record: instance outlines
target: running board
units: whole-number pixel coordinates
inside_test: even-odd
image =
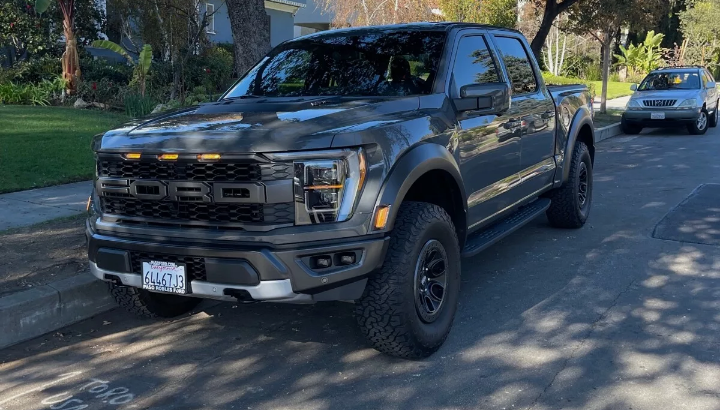
[[[546,198],[541,198],[531,203],[520,208],[513,214],[483,230],[468,237],[466,244],[462,252],[462,257],[470,257],[484,250],[517,230],[537,217],[548,209],[550,205],[550,200]]]

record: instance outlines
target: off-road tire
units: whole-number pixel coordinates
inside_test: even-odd
[[[643,127],[636,125],[631,125],[624,121],[621,121],[621,128],[622,132],[628,135],[636,135],[640,133],[642,131]]]
[[[718,123],[718,119],[720,107],[720,100],[716,105],[716,107],[712,115],[709,115],[708,120],[708,126],[711,127],[717,127]]]
[[[450,216],[439,206],[421,202],[404,202],[399,209],[383,266],[369,277],[364,293],[355,305],[355,315],[361,330],[374,348],[389,355],[410,359],[424,358],[435,352],[443,343],[449,334],[457,308],[460,280],[460,251],[456,232]],[[421,252],[426,244],[434,240],[441,244],[446,254],[445,272],[447,280],[442,302],[433,321],[427,322],[421,318],[416,302],[416,271]]]
[[[693,135],[702,135],[706,133],[709,127],[709,115],[704,107],[701,111],[701,116],[703,113],[706,117],[705,126],[702,128],[698,127],[698,121],[694,121],[687,124],[687,128],[689,133]]]
[[[592,202],[593,178],[592,160],[587,146],[582,142],[578,141],[575,145],[572,155],[568,180],[560,187],[550,192],[551,205],[546,212],[547,218],[553,227],[575,229],[582,227],[585,223],[588,217]],[[581,172],[584,164],[587,177],[586,201],[583,205],[580,200]]]
[[[120,286],[109,282],[109,289],[111,294],[118,304],[130,312],[139,316],[149,318],[170,318],[178,316],[191,311],[201,302],[201,299],[197,298],[167,294],[155,293],[145,290],[132,287]]]

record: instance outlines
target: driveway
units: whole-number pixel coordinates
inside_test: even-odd
[[[645,133],[636,137],[617,137],[599,144],[596,161],[594,204],[588,226],[576,231],[551,229],[543,217],[478,256],[463,261],[461,303],[451,335],[439,352],[424,361],[405,361],[386,357],[367,347],[356,328],[349,303],[335,303],[301,306],[263,304],[244,305],[220,304],[207,306],[198,313],[169,321],[145,321],[118,309],[0,352],[0,409],[90,408],[169,409],[224,408],[249,409],[634,409],[720,409],[720,184],[720,132],[714,128],[706,136],[689,136],[682,130]]]

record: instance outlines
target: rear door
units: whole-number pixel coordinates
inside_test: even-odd
[[[477,110],[456,111],[457,118],[458,160],[468,198],[468,224],[471,229],[479,227],[515,201],[511,194],[512,188],[519,183],[521,122],[517,120],[512,120],[508,112],[497,115]],[[460,99],[460,87],[471,84],[494,83],[504,81],[500,66],[488,47],[485,35],[476,33],[462,35],[457,43],[449,86],[450,97],[454,100]]]
[[[512,89],[512,106],[510,112],[511,120],[519,120],[521,124],[520,184],[515,195],[521,199],[532,195],[550,185],[554,175],[555,164],[554,160],[555,146],[555,103],[539,77],[539,72],[534,63],[526,43],[520,36],[499,34],[492,38],[503,64]]]

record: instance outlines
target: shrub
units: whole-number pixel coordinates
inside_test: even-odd
[[[122,106],[123,101],[123,97],[127,92],[127,87],[123,85],[125,83],[118,83],[106,78],[103,78],[98,81],[92,81],[85,79],[78,84],[77,91],[77,97],[82,99],[87,102],[97,102],[118,107]]]
[[[144,96],[138,93],[129,93],[124,96],[125,111],[127,115],[133,118],[142,117],[151,113],[155,106],[156,105],[153,99],[147,95]]]
[[[0,103],[7,104],[34,105],[39,105],[44,106],[59,98],[62,91],[65,87],[65,82],[60,76],[52,80],[44,80],[38,84],[23,84],[8,82],[0,85]]]
[[[115,62],[111,62],[105,59],[101,58],[96,59],[91,57],[88,57],[81,60],[82,80],[88,82],[98,82],[105,79],[113,83],[122,84],[128,84],[132,78],[132,67],[125,63]]]

